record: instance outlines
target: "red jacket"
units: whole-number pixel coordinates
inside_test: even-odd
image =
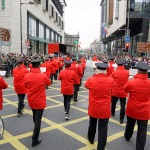
[[[114,81],[114,88],[112,90],[112,95],[118,97],[127,97],[127,94],[124,90],[124,86],[128,81],[129,75],[129,71],[127,70],[125,70],[124,66],[118,66],[117,70],[114,70],[112,74],[111,73],[111,77],[113,77]]]
[[[70,61],[71,59],[71,58],[67,56],[65,59],[66,60]]]
[[[111,113],[110,114],[111,100],[111,91],[113,87],[114,83],[112,78],[107,76],[108,75],[102,74],[96,74],[92,77],[88,78],[86,82],[85,81],[85,86],[88,90],[89,88],[89,101],[88,112],[89,116],[96,118],[109,118]]]
[[[42,73],[41,72],[39,68],[32,68],[30,72],[25,75],[24,82],[25,86],[27,89],[27,97],[29,105],[32,109],[44,109],[46,106],[46,93],[45,86],[49,86],[51,82],[50,83],[50,79],[49,79],[46,74]]]
[[[81,63],[82,67],[83,67],[83,71],[84,71],[86,67],[86,63]]]
[[[46,72],[45,73],[48,77],[49,78],[50,78],[51,72],[51,63],[50,65],[49,61],[45,61],[42,65],[41,63],[41,67],[46,67]]]
[[[80,84],[80,79],[83,75],[83,73],[82,68],[76,63],[78,62],[73,62],[71,65],[71,70],[75,71],[76,75],[76,79],[74,84],[76,85]]]
[[[59,67],[60,63],[58,58],[55,58],[53,59],[56,65],[55,66],[55,70],[59,70]]]
[[[25,74],[27,74],[29,72],[27,68],[24,67],[24,65],[22,65],[19,67],[14,68],[12,73],[14,78],[14,88],[16,93],[19,94],[26,94],[27,92],[27,90],[25,86],[23,81],[24,81]]]
[[[64,59],[61,57],[59,57],[59,68],[63,68],[64,64]]]
[[[136,79],[135,79],[128,81],[124,88],[125,92],[129,93],[129,98],[127,103],[126,114],[126,115],[135,119],[142,120],[149,120],[150,118],[150,80],[148,80],[147,74],[138,74],[137,76],[136,74]]]
[[[67,95],[73,95],[74,91],[74,81],[76,77],[75,72],[71,70],[69,69],[71,68],[65,68],[65,70],[61,70],[59,75],[58,78],[60,81],[61,79],[61,93]]]
[[[107,75],[110,76],[114,70],[113,64],[115,64],[115,62],[114,61],[110,61],[109,63],[109,67],[107,69]]]
[[[81,62],[86,64],[86,59],[84,58],[80,58]]]
[[[0,76],[0,110],[2,110],[3,106],[3,100],[2,89],[6,89],[8,86],[4,79]]]
[[[49,62],[51,65],[51,74],[55,74],[56,70],[55,71],[56,65],[56,64],[53,60],[49,60]]]
[[[97,56],[94,56],[92,59],[93,61],[97,61]]]

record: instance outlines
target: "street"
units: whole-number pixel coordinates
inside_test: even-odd
[[[3,139],[0,140],[0,150],[33,150],[31,149],[42,150],[92,150],[97,148],[97,139],[98,135],[96,133],[95,142],[92,146],[87,139],[88,123],[89,125],[89,118],[87,113],[88,101],[88,91],[84,87],[84,83],[88,77],[93,75],[93,69],[89,67],[92,65],[90,59],[87,63],[87,68],[86,68],[84,77],[82,81],[82,85],[80,89],[78,98],[79,102],[74,102],[72,101],[69,115],[70,119],[69,121],[66,121],[64,117],[63,97],[60,91],[60,82],[57,80],[51,85],[47,91],[47,108],[45,109],[42,121],[40,138],[42,138],[42,143],[36,147],[32,149],[31,143],[31,139],[33,128],[32,114],[31,110],[28,105],[27,98],[25,98],[25,107],[23,116],[17,118],[17,104],[18,98],[13,88],[13,77],[5,78],[6,82],[9,84],[9,88],[3,91],[4,102],[4,106],[2,111],[0,112],[0,116],[2,116],[4,122],[5,128]],[[111,117],[109,121],[108,136],[106,148],[108,150],[135,150],[136,144],[136,133],[137,128],[135,128],[135,131],[130,141],[128,142],[124,139],[124,135],[125,123],[120,125],[119,121],[119,111],[120,107],[118,102],[116,112],[117,110],[115,117]],[[146,145],[144,150],[149,150],[150,136],[150,120],[149,122]]]

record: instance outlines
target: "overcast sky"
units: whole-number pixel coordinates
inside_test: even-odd
[[[65,6],[65,32],[69,34],[77,34],[79,30],[81,46],[83,48],[89,47],[90,43],[94,40],[98,38],[99,38],[100,34],[99,32],[100,28],[100,1],[102,0],[66,0],[67,6],[66,8]]]

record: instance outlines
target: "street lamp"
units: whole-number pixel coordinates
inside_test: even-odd
[[[35,4],[33,2],[23,3],[21,3],[21,0],[20,0],[20,30],[21,44],[21,55],[23,53],[22,42],[22,7],[21,7],[23,4],[27,4],[31,5]]]

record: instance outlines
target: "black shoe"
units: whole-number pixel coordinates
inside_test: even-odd
[[[91,143],[89,144],[94,144],[94,141],[88,139],[88,141]]]
[[[73,101],[75,102],[79,101],[77,100],[77,99]]]
[[[17,113],[17,117],[19,117],[23,115],[23,113],[21,112],[19,113]]]
[[[34,147],[41,143],[42,141],[42,139],[40,138],[37,140],[33,140],[32,143],[32,147]]]
[[[129,142],[130,138],[127,138],[125,132],[124,134],[124,138],[125,138],[127,142],[128,140]]]
[[[121,124],[125,123],[124,122],[121,118],[120,123]]]

